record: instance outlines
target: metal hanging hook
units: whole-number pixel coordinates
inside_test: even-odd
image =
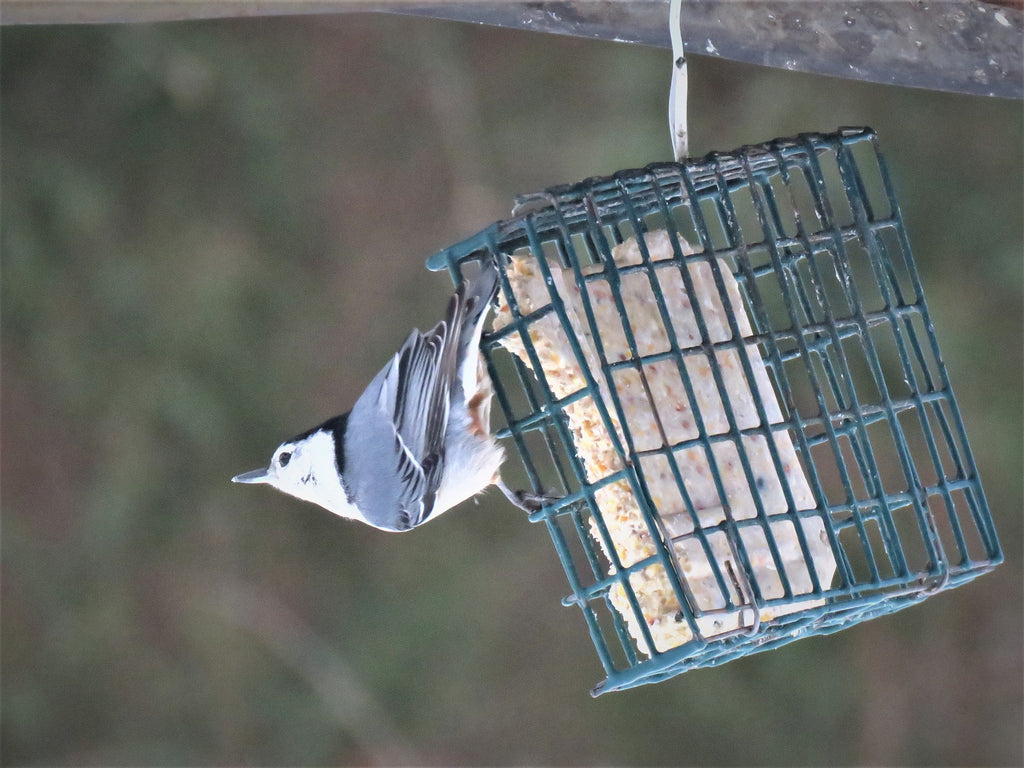
[[[669,101],[669,126],[671,132],[674,156],[677,162],[688,156],[688,126],[687,119],[688,79],[681,24],[681,0],[670,0],[669,16],[671,45],[673,58],[672,73]]]

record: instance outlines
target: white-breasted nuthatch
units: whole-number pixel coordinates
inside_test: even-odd
[[[487,312],[498,290],[497,269],[485,263],[477,277],[460,283],[450,301],[445,318],[426,334],[414,329],[388,365],[379,372],[348,413],[333,418],[280,444],[267,467],[233,477],[235,483],[266,483],[292,496],[317,504],[342,517],[357,520],[386,531],[405,531],[416,527],[494,484],[514,503],[527,510],[537,509],[546,498],[508,490],[499,478],[503,452],[490,432],[491,385],[479,348]]]

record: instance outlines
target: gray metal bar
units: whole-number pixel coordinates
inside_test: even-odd
[[[880,83],[1017,99],[1024,98],[1024,10],[1019,2],[998,4],[976,0],[939,0],[925,3],[914,0],[772,0],[682,0],[686,52],[787,69]],[[669,47],[668,0],[601,0],[578,2],[434,2],[427,0],[227,0],[219,2],[159,0],[145,2],[109,0],[4,0],[0,15],[2,24],[49,23],[127,22],[242,16],[376,11],[414,15],[582,37]]]

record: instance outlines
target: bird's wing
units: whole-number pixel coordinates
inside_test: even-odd
[[[400,507],[408,515],[410,528],[423,522],[433,510],[434,497],[440,485],[444,461],[445,437],[448,423],[452,387],[457,374],[459,338],[465,307],[465,288],[460,285],[451,299],[445,319],[425,334],[414,330],[393,359],[385,375],[378,403],[393,425],[401,486],[399,496]]]

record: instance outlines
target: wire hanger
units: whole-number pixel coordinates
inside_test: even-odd
[[[675,160],[679,162],[688,156],[688,131],[687,116],[688,78],[682,33],[681,18],[681,0],[670,0],[669,16],[671,45],[673,59],[669,103],[669,123]]]

